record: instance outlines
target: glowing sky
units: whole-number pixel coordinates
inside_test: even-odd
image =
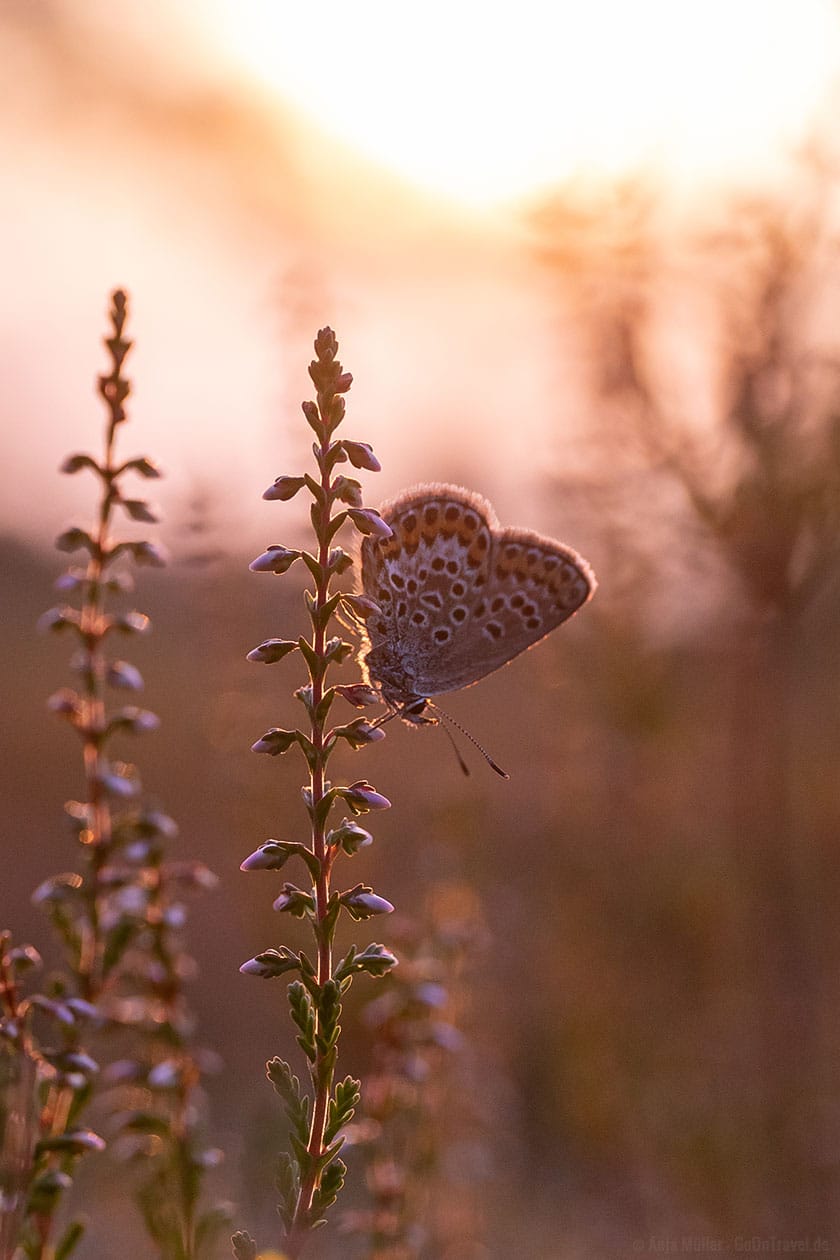
[[[583,169],[616,174],[645,162],[687,176],[760,170],[781,146],[797,139],[838,69],[838,9],[830,0],[590,0],[583,2],[524,0],[502,5],[430,0],[420,5],[395,4],[390,0],[291,4],[270,0],[214,0],[220,51],[368,156],[443,196],[483,206],[532,192]]]

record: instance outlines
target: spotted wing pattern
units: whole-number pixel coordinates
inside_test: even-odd
[[[580,608],[595,588],[594,578],[586,562],[567,546],[529,531],[499,528],[493,509],[480,495],[450,485],[428,485],[409,490],[381,509],[394,534],[388,540],[364,539],[361,556],[362,589],[382,610],[367,622],[371,678],[377,683],[376,661],[386,653],[406,694],[431,696],[468,686],[536,643]]]

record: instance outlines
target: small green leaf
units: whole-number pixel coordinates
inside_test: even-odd
[[[310,1061],[314,1062],[316,1057],[315,1042],[315,1010],[313,1002],[304,985],[297,980],[289,986],[288,994],[291,1014],[293,1021],[300,1031],[300,1035],[297,1039],[299,1045]]]
[[[288,1153],[284,1152],[278,1157],[276,1168],[275,1186],[280,1196],[278,1211],[286,1229],[290,1230],[294,1217],[300,1185],[300,1171],[297,1163]]]
[[[331,1143],[338,1135],[343,1127],[351,1120],[360,1099],[360,1082],[349,1076],[335,1087],[334,1095],[329,1104],[328,1117],[324,1135],[325,1144]]]
[[[77,1219],[68,1226],[55,1250],[55,1260],[67,1260],[85,1233],[85,1225]]]
[[[342,1159],[335,1158],[324,1171],[319,1185],[313,1197],[312,1209],[315,1219],[312,1227],[315,1228],[320,1223],[316,1218],[334,1203],[343,1186],[347,1169]]]

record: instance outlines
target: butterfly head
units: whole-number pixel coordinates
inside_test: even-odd
[[[390,643],[382,643],[371,647],[363,654],[361,661],[364,674],[371,686],[380,692],[383,701],[392,712],[411,724],[421,725],[435,723],[436,719],[424,715],[429,701],[413,688],[403,661]]]

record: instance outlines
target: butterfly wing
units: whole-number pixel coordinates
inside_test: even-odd
[[[372,646],[387,642],[402,661],[413,690],[426,697],[462,688],[489,674],[544,637],[576,611],[594,590],[594,579],[586,563],[570,549],[550,539],[523,530],[500,530],[490,503],[470,491],[450,485],[426,485],[408,491],[381,509],[394,537],[384,541],[365,539],[362,545],[362,590],[379,604],[383,614],[368,621],[367,633]]]

